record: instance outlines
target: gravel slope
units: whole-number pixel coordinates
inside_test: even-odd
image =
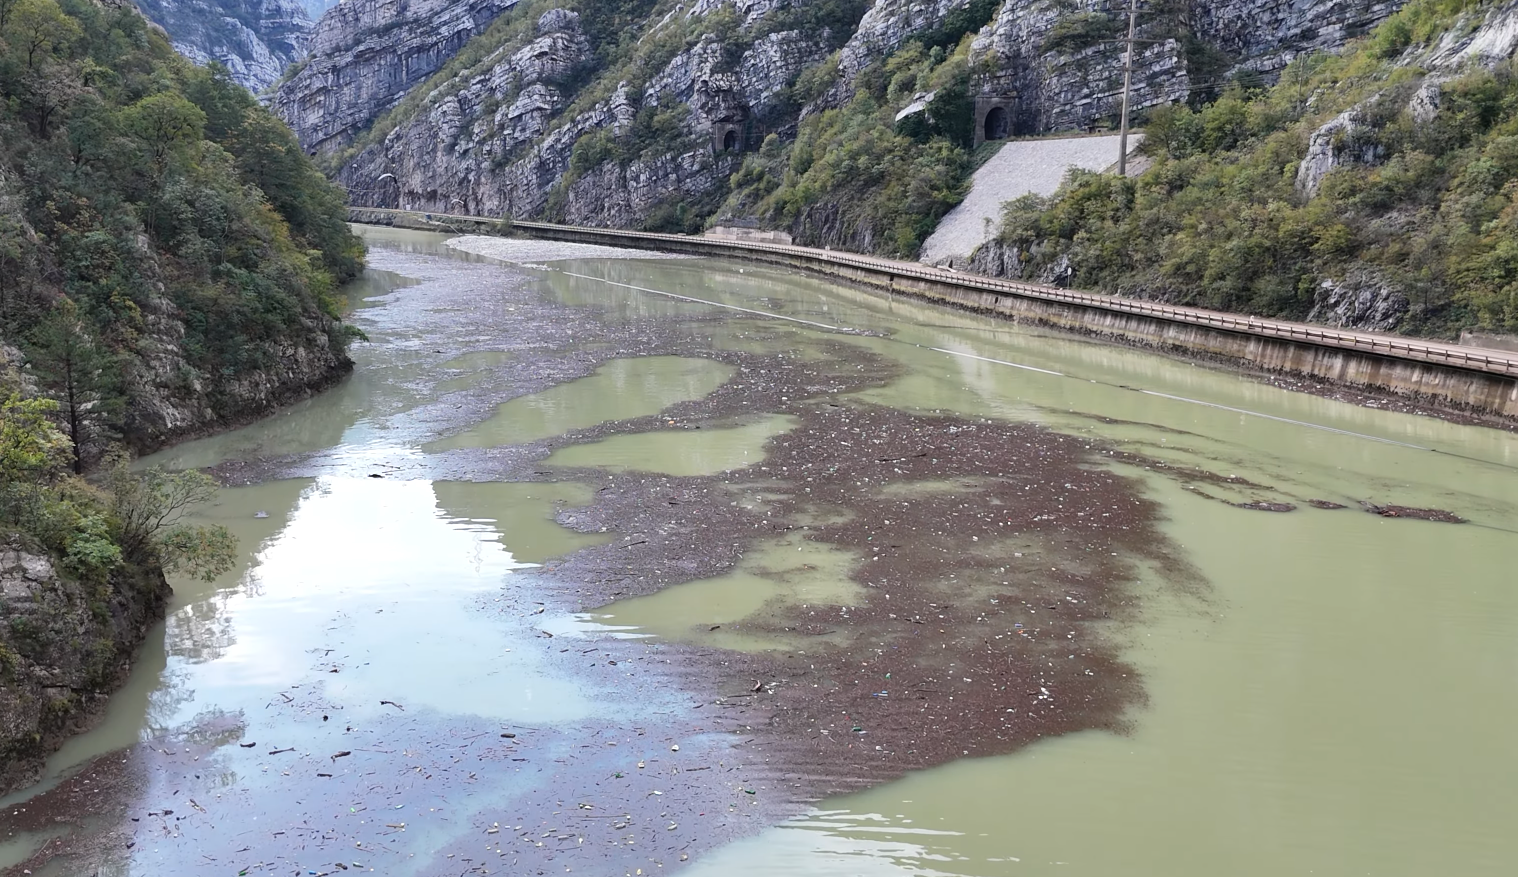
[[[1100,171],[1115,164],[1118,151],[1118,135],[1010,141],[974,174],[971,191],[964,201],[945,216],[932,236],[925,243],[919,258],[925,264],[943,264],[955,259],[966,259],[978,247],[992,237],[1000,223],[1001,208],[1004,203],[1029,193],[1045,196],[1053,194],[1071,167]],[[1130,150],[1142,143],[1142,134],[1130,134]]]

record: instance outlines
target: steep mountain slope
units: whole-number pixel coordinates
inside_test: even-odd
[[[249,416],[335,380],[346,371],[349,330],[337,320],[335,287],[361,268],[361,246],[346,228],[342,197],[301,154],[289,131],[221,70],[192,67],[128,2],[112,7],[85,0],[16,0],[0,30],[0,342],[19,348],[42,390],[64,399],[88,388],[101,402],[78,406],[87,426],[75,440],[86,464],[117,434],[140,450]],[[63,386],[88,361],[91,387]]]
[[[1176,109],[1154,114],[1146,143],[1155,165],[1136,180],[1078,174],[1052,199],[1027,198],[1009,205],[998,243],[982,248],[973,263],[977,270],[1210,307],[1364,328],[1451,337],[1472,326],[1518,331],[1518,7],[1515,1],[1416,0],[1344,55],[1301,57],[1270,90],[1235,86],[1201,110]]]
[[[235,81],[256,92],[265,89],[279,79],[285,68],[304,56],[308,36],[313,26],[307,5],[299,0],[138,0],[138,4],[145,15],[165,29],[179,52],[200,65],[215,61],[225,66]]]
[[[201,473],[133,473],[117,447],[140,451],[266,412],[274,405],[331,384],[352,366],[345,349],[352,334],[337,318],[336,285],[361,269],[362,246],[347,229],[341,193],[322,178],[286,129],[219,66],[199,69],[186,62],[128,0],[0,0],[0,796],[35,780],[46,757],[69,735],[89,725],[130,669],[136,648],[166,610],[169,569],[213,578],[232,563],[232,538],[221,528],[184,526],[176,520],[186,506],[215,494],[215,483]]]
[[[276,110],[361,203],[654,228],[695,228],[714,218],[751,219],[792,230],[798,241],[909,255],[961,194],[980,138],[1109,124],[1115,118],[1123,48],[1115,41],[1126,27],[1126,4],[1087,0],[692,0],[423,0],[411,7],[389,0],[351,0],[322,20],[310,64],[277,91]],[[1139,109],[1216,94],[1235,76],[1273,76],[1296,54],[1338,46],[1399,8],[1398,1],[1161,0],[1141,16],[1136,99]]]

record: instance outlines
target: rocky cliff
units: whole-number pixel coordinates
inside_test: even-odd
[[[162,617],[171,590],[161,574],[122,565],[104,584],[84,584],[63,573],[53,559],[34,542],[13,532],[0,536],[0,796],[38,780],[45,760],[67,737],[88,728],[97,719],[111,693],[129,673],[136,650],[153,624]]]
[[[518,0],[350,0],[329,10],[310,34],[308,59],[276,93],[273,108],[285,120],[301,120],[295,129],[302,146],[315,153],[341,147],[414,88],[423,83],[496,18],[518,4]]]
[[[139,281],[144,286],[138,296],[142,330],[131,353],[120,364],[121,389],[126,401],[120,426],[121,436],[137,453],[146,453],[169,444],[245,423],[330,386],[349,374],[353,364],[342,344],[343,328],[339,321],[315,308],[290,313],[277,331],[244,351],[245,368],[214,371],[196,367],[190,348],[200,346],[187,328],[185,311],[170,296],[163,279],[166,271],[160,257],[143,235],[134,240]]]
[[[1413,0],[1340,55],[1292,56],[1291,44],[1320,45],[1365,28],[1365,15],[1384,16],[1380,6],[1313,5],[1320,28],[1298,33],[1294,17],[1265,6],[1253,26],[1223,5],[1196,21],[1220,42],[1248,54],[1246,70],[1282,71],[1272,88],[1257,79],[1239,81],[1210,103],[1154,112],[1144,140],[1153,167],[1130,181],[1096,173],[1074,177],[1052,198],[1020,199],[1007,205],[1000,237],[974,254],[971,271],[1345,327],[1455,338],[1468,328],[1518,330],[1518,261],[1512,249],[1518,218],[1518,1]]]
[[[1001,136],[1108,125],[1116,115],[1127,7],[1119,0],[816,0],[626,0],[616,3],[526,0],[351,0],[325,15],[312,40],[310,63],[278,89],[274,105],[310,151],[323,154],[356,203],[634,227],[695,228],[715,212],[790,228],[801,241],[863,243],[878,251],[910,252],[968,174],[968,159],[945,156],[946,178],[902,183],[904,189],[937,186],[943,195],[913,207],[907,194],[862,216],[845,178],[796,188],[786,179],[807,175],[811,162],[795,162],[791,142],[826,133],[828,114],[879,113],[870,123],[884,138],[901,132],[897,112],[939,101],[919,142],[938,135],[968,151],[971,132]],[[1135,110],[1206,97],[1240,75],[1273,78],[1299,54],[1336,49],[1401,6],[1399,0],[1227,0],[1175,0],[1150,6],[1140,15]],[[746,160],[770,134],[778,138],[766,161]],[[894,230],[886,217],[906,210],[914,218]]]
[[[1293,58],[1321,51],[1334,51],[1399,9],[1405,0],[1225,0],[1217,2],[1147,4],[1138,19],[1132,106],[1136,112],[1216,91],[1246,71],[1273,80]],[[1119,111],[1127,19],[1124,3],[1085,3],[1074,13],[1068,0],[1035,0],[1003,4],[991,26],[977,36],[973,51],[976,64],[987,71],[981,86],[986,93],[1017,95],[1016,134],[1086,127],[1113,116]]]
[[[298,0],[138,0],[138,5],[147,17],[165,29],[179,52],[200,65],[215,61],[226,66],[236,81],[255,92],[262,91],[278,80],[287,67],[304,56],[308,37],[313,25],[306,6]]]

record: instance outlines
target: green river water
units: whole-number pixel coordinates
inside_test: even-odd
[[[902,365],[902,378],[864,397],[889,406],[1031,421],[1267,486],[1269,490],[1205,487],[1225,499],[1291,501],[1299,510],[1282,515],[1230,507],[1140,468],[1123,466],[1165,510],[1163,528],[1206,582],[1197,589],[1150,582],[1135,624],[1120,634],[1148,689],[1126,735],[1090,732],[1044,741],[1011,755],[963,760],[843,797],[681,865],[690,874],[883,875],[1510,875],[1518,862],[1518,439],[1512,433],[1362,407],[1282,390],[1228,371],[840,287],[788,273],[699,260],[586,260],[525,269],[555,302],[601,315],[666,319],[721,346],[819,356],[841,337],[812,323],[885,332],[843,339]],[[375,270],[354,292],[355,320],[374,340],[356,349],[357,373],[341,387],[247,428],[173,449],[151,462],[180,467],[295,454],[315,455],[304,476],[227,489],[207,516],[235,530],[247,556],[239,570],[212,585],[178,582],[172,611],[101,727],[72,741],[51,763],[52,773],[222,709],[257,714],[282,686],[340,660],[350,720],[404,690],[407,708],[546,724],[579,722],[601,710],[594,686],[564,684],[535,662],[529,633],[492,611],[499,584],[520,570],[617,536],[571,532],[552,517],[593,501],[584,483],[518,484],[365,476],[403,470],[446,450],[502,448],[699,399],[731,377],[731,367],[691,356],[617,359],[584,378],[483,411],[471,427],[444,430],[413,412],[450,394],[467,395],[525,356],[471,336],[422,335],[406,327],[392,293],[410,281]],[[851,555],[781,538],[726,575],[551,622],[563,637],[604,631],[750,650],[778,645],[718,629],[776,600],[849,602]],[[662,430],[583,443],[556,451],[542,466],[740,476],[792,422],[775,414],[702,431]],[[443,248],[441,235],[366,230],[376,253],[407,252],[436,271],[476,263]],[[1360,500],[1449,510],[1471,521],[1463,525],[1377,517],[1354,508]],[[459,354],[425,381],[413,367],[420,350],[439,345]],[[724,323],[701,322],[716,306],[657,296],[658,289],[791,319],[734,311]],[[38,834],[0,844],[0,867],[18,860],[42,840]],[[121,873],[155,873],[147,852],[128,857]],[[1310,508],[1307,498],[1345,503],[1346,511]],[[444,834],[416,832],[418,853]],[[320,741],[320,730],[290,732],[294,741]],[[329,659],[319,647],[346,636]]]

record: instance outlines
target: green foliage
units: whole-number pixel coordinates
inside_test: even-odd
[[[1043,51],[1053,53],[1074,54],[1101,43],[1119,37],[1125,26],[1118,18],[1103,12],[1083,11],[1063,16],[1057,20],[1044,40]]]
[[[52,418],[58,403],[45,399],[25,398],[13,393],[0,405],[0,485],[34,485],[49,483],[66,467],[70,454],[70,441],[53,423]]]
[[[1454,0],[1415,2],[1343,57],[1322,56],[1293,63],[1272,89],[1251,92],[1235,85],[1203,108],[1168,107],[1151,114],[1145,146],[1155,165],[1136,180],[1075,172],[1051,199],[1022,199],[1006,206],[1001,242],[1015,248],[1028,276],[1045,276],[1068,264],[1071,285],[1298,320],[1309,313],[1322,282],[1365,270],[1411,302],[1399,331],[1448,337],[1471,325],[1518,331],[1518,70],[1511,61],[1495,70],[1473,70],[1442,84],[1438,113],[1415,123],[1407,106],[1420,83],[1414,71],[1390,67],[1387,47],[1430,43],[1473,4]],[[1311,134],[1331,118],[1353,107],[1355,123],[1332,142],[1339,163],[1311,198],[1298,191],[1295,180]]]
[[[1388,60],[1396,57],[1413,44],[1424,44],[1444,32],[1454,18],[1469,9],[1481,5],[1482,0],[1421,0],[1409,4],[1385,20],[1373,33],[1364,50],[1367,57],[1378,60]]]
[[[1168,105],[1154,110],[1146,127],[1145,151],[1152,155],[1162,152],[1173,158],[1182,158],[1197,154],[1213,154],[1234,149],[1256,130],[1250,119],[1251,104],[1248,93],[1240,86],[1234,85],[1227,89],[1219,99],[1196,112],[1185,105]]]
[[[731,179],[733,190],[722,212],[729,215],[752,212],[771,224],[792,228],[800,243],[843,247],[898,256],[914,256],[939,219],[964,197],[970,168],[969,149],[973,142],[973,105],[968,95],[968,37],[951,53],[915,41],[859,76],[859,91],[848,105],[804,118],[787,156],[778,141],[770,142]],[[921,92],[936,92],[922,118],[907,117],[899,130],[893,117]]]
[[[39,540],[49,551],[61,557],[65,569],[80,579],[101,582],[123,557],[108,531],[100,496],[81,481],[66,475],[72,455],[69,439],[52,423],[58,403],[44,399],[27,399],[13,393],[0,407],[0,523],[7,529],[18,529]]]
[[[169,158],[199,143],[203,138],[206,121],[206,114],[178,92],[160,92],[147,96],[125,108],[121,116],[124,130],[142,140],[147,147],[155,168],[162,173]]]
[[[969,77],[966,72],[937,90],[924,111],[908,116],[896,125],[897,132],[921,144],[936,138],[944,139],[964,150],[973,150],[975,133],[974,100],[970,97]]]
[[[125,400],[120,388],[117,357],[107,351],[93,338],[72,301],[63,298],[33,330],[28,349],[28,360],[43,389],[57,404],[60,420],[71,445],[74,474],[83,474],[87,462],[91,462],[116,435]]]
[[[0,202],[12,206],[0,213],[0,335],[25,348],[48,393],[66,403],[60,410],[80,452],[76,467],[83,468],[119,419],[112,362],[131,364],[161,341],[149,337],[147,314],[171,313],[185,325],[184,351],[192,370],[183,381],[199,381],[212,392],[253,368],[270,365],[293,338],[325,330],[330,344],[340,351],[351,336],[334,318],[340,311],[335,289],[361,269],[362,245],[347,229],[344,193],[321,178],[286,128],[217,66],[192,67],[132,7],[81,0],[5,0],[0,42]],[[95,357],[87,372],[100,378],[83,403],[68,404],[70,357]],[[63,299],[70,315],[67,332],[49,323]]]
[[[103,582],[108,574],[123,560],[123,551],[114,541],[104,514],[93,513],[81,516],[67,541],[64,565],[67,570],[80,579],[93,582]]]
[[[855,31],[864,14],[872,4],[870,0],[809,0],[809,2],[793,3],[765,17],[755,34],[756,38],[779,32],[798,31],[809,34],[826,34],[828,38],[826,45],[831,49],[840,48]]]
[[[936,48],[951,49],[959,44],[964,37],[978,31],[990,21],[1003,0],[972,0],[967,5],[950,11],[938,27],[915,34],[913,40],[928,49]]]
[[[209,582],[229,570],[235,561],[236,540],[224,527],[190,525],[184,520],[192,508],[213,499],[217,489],[216,481],[198,471],[166,472],[155,467],[135,474],[122,461],[107,474],[111,497],[112,537],[126,558],[140,564],[156,564],[169,573],[183,573]]]

